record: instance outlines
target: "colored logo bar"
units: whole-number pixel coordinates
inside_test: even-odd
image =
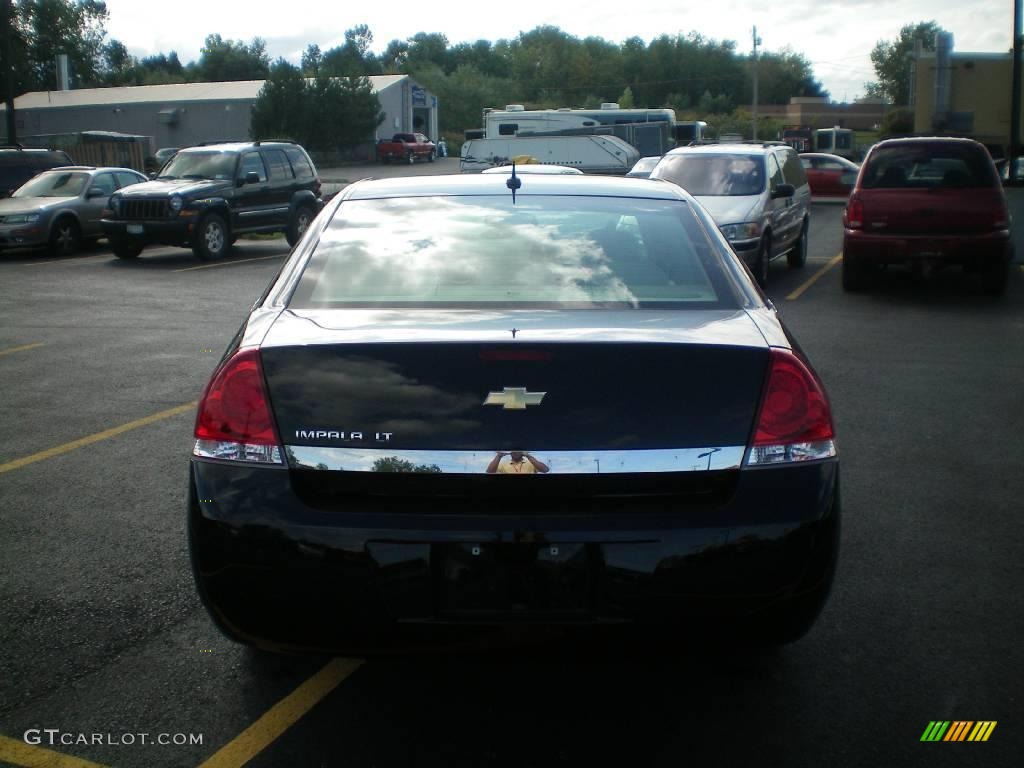
[[[952,741],[956,742],[971,741],[988,741],[998,721],[930,721],[921,738],[921,742]]]

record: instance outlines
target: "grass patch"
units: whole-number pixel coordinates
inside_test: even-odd
[[[239,240],[262,241],[271,241],[284,239],[284,232],[278,232],[276,233],[254,233],[244,234],[239,236]]]

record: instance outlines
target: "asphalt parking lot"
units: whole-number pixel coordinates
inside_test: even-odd
[[[1024,485],[1024,271],[1015,265],[1007,296],[993,300],[955,271],[928,280],[890,273],[870,292],[851,296],[840,289],[840,206],[824,204],[813,207],[809,264],[799,272],[774,264],[768,292],[831,391],[843,465],[844,529],[839,576],[822,618],[806,639],[770,655],[682,651],[677,659],[655,659],[634,648],[609,658],[489,656],[377,660],[264,657],[226,641],[210,623],[193,590],[184,531],[186,476],[195,399],[250,305],[288,255],[284,241],[241,241],[227,261],[203,264],[182,249],[152,248],[136,261],[119,261],[103,247],[58,261],[33,254],[0,255],[0,601],[0,764],[64,766],[388,766],[796,766],[1013,765],[1024,752],[1024,567],[1020,555]],[[997,721],[984,743],[921,742],[930,721]]]

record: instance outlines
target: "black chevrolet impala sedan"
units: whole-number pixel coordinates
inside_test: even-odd
[[[477,175],[365,181],[349,186],[320,214],[249,314],[212,376],[199,405],[189,480],[188,513],[192,560],[199,592],[214,621],[231,638],[269,650],[370,653],[481,642],[500,636],[620,633],[667,638],[721,637],[760,645],[795,641],[811,627],[828,595],[838,559],[839,469],[828,399],[814,370],[705,211],[676,185],[597,177]]]

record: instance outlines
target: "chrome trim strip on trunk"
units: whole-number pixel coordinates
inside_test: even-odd
[[[724,446],[720,447],[610,451],[529,451],[530,455],[547,466],[552,474],[609,474],[688,472],[739,469],[743,460],[746,446]],[[449,474],[484,474],[496,455],[494,451],[421,450],[284,446],[289,468],[359,472],[390,471],[423,472],[439,472]]]

